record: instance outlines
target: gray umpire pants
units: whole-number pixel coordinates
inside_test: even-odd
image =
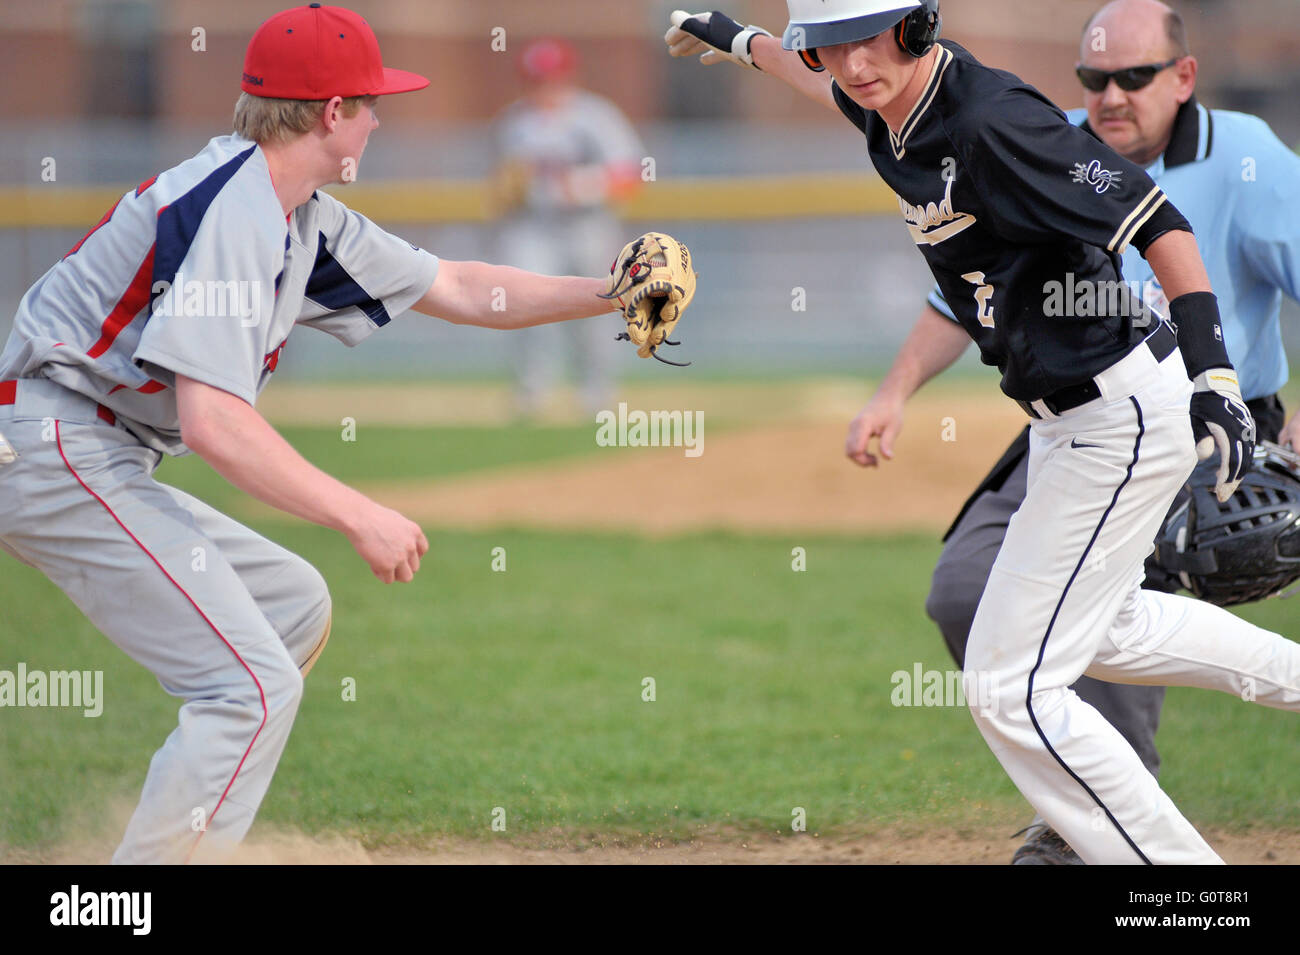
[[[956,663],[964,667],[966,646],[973,620],[995,560],[1003,544],[1010,519],[1020,507],[1026,496],[1028,457],[1026,442],[1024,452],[1000,482],[990,475],[950,531],[937,564],[926,604],[927,615],[937,624]],[[1166,687],[1113,684],[1083,676],[1070,688],[1082,699],[1094,707],[1131,745],[1153,776],[1158,776],[1160,759],[1155,742]],[[1248,402],[1262,440],[1276,441],[1285,420],[1285,412],[1276,395]],[[1171,593],[1176,587],[1161,578],[1157,570],[1149,563],[1146,587]],[[1014,443],[1004,461],[1013,455]]]
[[[46,380],[20,380],[15,404],[0,406],[0,430],[18,456],[0,467],[0,549],[45,573],[117,647],[156,676],[165,691],[181,700],[179,724],[152,758],[140,800],[113,860],[118,863],[171,863],[218,860],[244,837],[266,792],[290,732],[302,693],[301,669],[312,660],[328,634],[331,606],[323,577],[305,561],[185,493],[153,480],[161,455],[140,443],[122,424],[103,421],[95,402]],[[113,719],[111,682],[105,693],[104,719]]]

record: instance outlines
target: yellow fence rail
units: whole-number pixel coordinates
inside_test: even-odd
[[[878,179],[858,172],[808,175],[680,178],[650,183],[622,207],[628,218],[662,221],[752,221],[810,217],[876,215],[898,212],[895,194]],[[491,221],[484,179],[437,179],[358,183],[330,190],[358,212],[383,223],[441,224]],[[53,183],[38,187],[0,187],[0,228],[90,228],[134,184],[114,187],[63,187]]]

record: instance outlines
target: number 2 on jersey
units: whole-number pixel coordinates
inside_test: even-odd
[[[977,317],[982,326],[990,328],[994,327],[994,319],[991,298],[994,291],[992,285],[986,282],[985,275],[982,271],[974,271],[962,275],[963,279],[977,286],[974,295],[978,306]]]

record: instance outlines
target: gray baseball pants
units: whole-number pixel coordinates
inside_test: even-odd
[[[96,402],[42,379],[19,380],[14,404],[0,406],[0,430],[18,456],[0,467],[0,549],[45,573],[117,647],[156,676],[165,691],[181,700],[179,724],[152,758],[137,807],[113,859],[114,863],[173,863],[221,860],[246,833],[266,792],[291,729],[302,693],[303,677],[327,639],[332,607],[323,577],[305,561],[185,493],[153,479],[161,455],[136,439],[122,422],[105,420]],[[111,692],[104,713],[111,718]]]

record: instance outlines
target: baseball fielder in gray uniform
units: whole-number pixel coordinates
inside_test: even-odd
[[[260,27],[247,48],[234,134],[213,139],[199,154],[128,191],[94,229],[25,293],[0,366],[0,549],[49,576],[103,633],[182,701],[178,725],[152,759],[141,797],[113,860],[122,864],[220,859],[248,831],[288,738],[307,675],[330,635],[331,603],[324,579],[308,563],[152,475],[163,454],[197,453],[230,482],[271,506],[343,533],[380,581],[411,581],[429,544],[417,524],[322,473],[297,454],[253,408],[295,326],[312,326],[353,346],[409,308],[461,324],[511,329],[596,315],[624,303],[602,299],[609,280],[547,276],[482,263],[443,261],[377,227],[317,188],[352,179],[376,120],[377,96],[422,89],[425,77],[383,67],[376,39],[364,19],[349,10],[312,3],[277,14]],[[508,309],[491,308],[504,290]]]

